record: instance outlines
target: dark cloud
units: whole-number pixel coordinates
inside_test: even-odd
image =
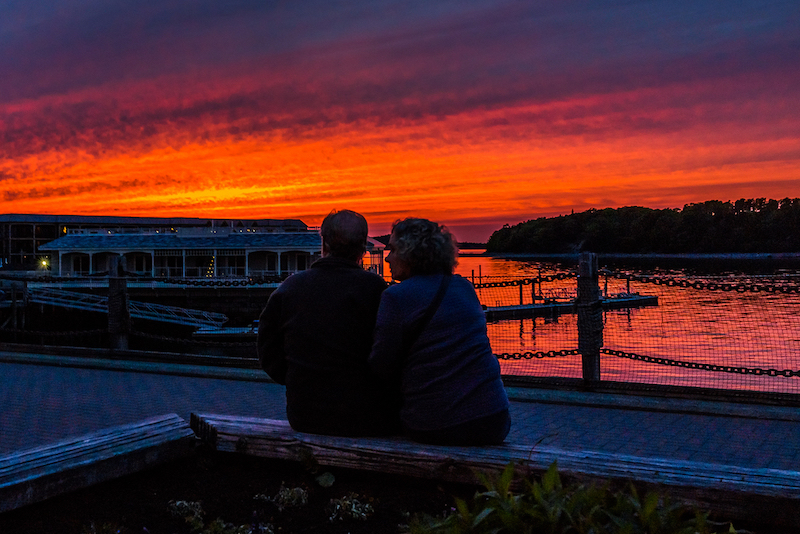
[[[18,201],[34,199],[66,197],[89,192],[98,193],[117,190],[116,184],[94,183],[75,184],[66,186],[34,187],[22,190],[20,189],[14,189],[3,192],[3,200],[8,201]]]
[[[567,79],[579,85],[587,73],[605,73],[606,84],[631,85],[647,65],[681,65],[686,58],[706,56],[713,65],[742,70],[765,61],[786,66],[796,51],[798,9],[793,2],[739,2],[723,9],[715,2],[562,2],[544,7],[523,2],[367,2],[339,4],[331,2],[289,2],[184,0],[144,3],[127,0],[69,5],[63,0],[49,16],[20,15],[21,7],[0,12],[0,16],[34,20],[28,24],[9,25],[0,64],[0,102],[60,93],[110,83],[211,69],[222,78],[230,71],[255,70],[267,78],[278,75],[287,83],[305,84],[309,80],[372,79],[387,88],[413,86],[417,92],[435,88],[469,92],[473,85],[492,83],[503,86],[534,78],[547,88],[542,97],[564,89],[546,81]],[[670,74],[658,71],[644,75],[669,80]],[[671,76],[697,73],[680,69]],[[765,55],[768,48],[780,53]]]
[[[246,23],[255,16],[267,17],[274,8],[274,2],[238,0],[227,2],[176,0],[160,2],[140,2],[128,0],[117,0],[109,2],[55,2],[55,8],[46,15],[30,16],[33,22],[6,29],[9,36],[0,64],[0,69],[6,74],[0,84],[0,99],[6,100],[64,92],[112,81],[142,79],[167,73],[184,71],[195,66],[233,60],[247,52],[246,36],[255,33]],[[21,7],[13,11],[7,6],[5,16],[13,16]],[[236,53],[237,47],[246,48]]]

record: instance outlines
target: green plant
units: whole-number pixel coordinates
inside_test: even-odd
[[[471,503],[456,498],[454,512],[438,519],[427,515],[415,517],[410,526],[412,534],[659,534],[714,534],[722,532],[713,529],[720,527],[729,533],[741,533],[728,524],[721,525],[708,521],[707,515],[673,503],[655,493],[649,493],[640,498],[635,488],[631,486],[629,492],[613,491],[607,487],[577,485],[563,486],[555,461],[538,481],[523,480],[525,490],[519,494],[511,491],[515,473],[514,464],[509,464],[496,478],[480,477],[486,491],[476,493]]]
[[[186,501],[179,501],[173,500],[168,503],[171,514],[175,517],[183,518],[186,523],[188,524],[192,531],[200,531],[204,525],[203,517],[204,513],[200,502]]]
[[[220,517],[207,525],[204,522],[203,517],[205,514],[199,502],[187,501],[170,501],[168,505],[173,516],[183,518],[189,526],[192,532],[196,532],[200,534],[274,534],[274,530],[271,524],[262,524],[255,520],[252,525],[236,525],[224,522]]]
[[[104,523],[98,526],[92,521],[88,526],[84,526],[82,529],[81,534],[125,534],[129,532],[128,530],[123,527],[113,524],[108,523]]]
[[[258,494],[253,498],[256,500],[261,500],[273,503],[278,509],[282,513],[284,509],[301,507],[307,505],[308,501],[308,491],[302,487],[288,488],[282,484],[278,491],[274,497],[270,497],[264,494]]]
[[[329,517],[329,521],[344,520],[351,519],[365,521],[374,513],[374,508],[372,504],[357,494],[353,493],[347,495],[338,499],[332,499],[328,505]]]

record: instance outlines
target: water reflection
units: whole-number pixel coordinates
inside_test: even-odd
[[[705,365],[726,366],[768,371],[800,370],[800,297],[796,294],[772,294],[671,287],[614,279],[601,279],[601,287],[610,294],[628,292],[659,296],[659,306],[608,311],[604,312],[604,348],[652,358],[661,358],[699,367],[695,368],[645,362],[603,354],[601,360],[602,379],[608,380],[732,389],[745,389],[780,392],[800,392],[800,378],[704,370]],[[499,321],[488,325],[488,332],[495,354],[543,353],[577,348],[577,317],[571,313],[553,316]],[[457,271],[460,275],[482,282],[553,274],[564,267],[553,264],[462,255]],[[540,289],[531,285],[480,289],[476,292],[485,306],[501,306],[531,303],[537,294],[566,297],[575,291],[575,278],[544,284]],[[504,373],[533,376],[551,376],[580,378],[582,358],[578,355],[500,361]],[[785,271],[777,274],[727,273],[715,275],[733,282],[769,284],[779,280],[797,284],[798,271]],[[686,277],[687,273],[670,268],[671,276]]]

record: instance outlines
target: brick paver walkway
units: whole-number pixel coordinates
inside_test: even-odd
[[[188,420],[191,412],[221,413],[285,419],[284,387],[270,383],[257,371],[241,371],[238,379],[222,378],[212,368],[206,377],[157,374],[158,366],[153,364],[129,364],[127,371],[108,368],[91,369],[15,362],[0,355],[0,455],[111,426],[134,422],[155,415],[175,413]],[[615,408],[554,402],[550,400],[513,401],[511,409],[513,421],[509,442],[579,451],[595,451],[753,467],[795,470],[800,466],[800,417],[793,420],[691,413],[674,413],[634,408]]]

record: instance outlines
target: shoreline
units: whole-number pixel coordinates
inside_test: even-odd
[[[598,259],[625,260],[757,260],[761,261],[768,260],[787,260],[800,261],[800,252],[788,253],[678,253],[674,254],[662,253],[597,253]],[[492,252],[484,252],[480,253],[467,253],[463,256],[490,257],[502,259],[538,259],[578,260],[580,253],[514,253]]]

